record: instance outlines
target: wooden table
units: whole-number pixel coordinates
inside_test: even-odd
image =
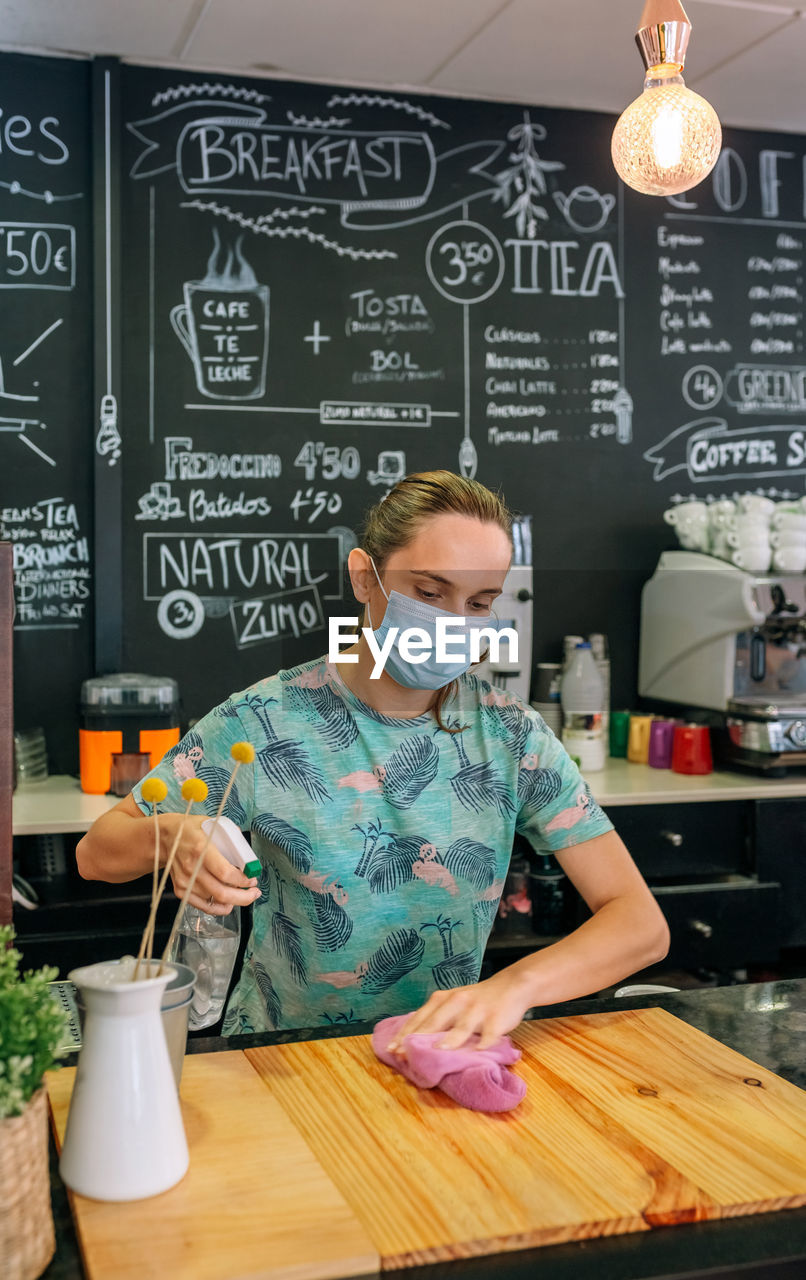
[[[660,1227],[731,1216],[761,1214],[806,1204],[806,1093],[658,1008],[526,1022],[513,1035],[524,1054],[516,1069],[527,1081],[527,1097],[514,1112],[490,1116],[462,1110],[438,1091],[420,1091],[374,1058],[367,1036],[313,1041],[186,1058],[181,1092],[192,1163],[186,1179],[162,1196],[130,1205],[104,1204],[73,1196],[73,1207],[87,1275],[93,1280],[170,1275],[173,1280],[230,1280],[231,1276],[308,1278],[350,1276],[620,1233],[651,1233]],[[66,1071],[48,1079],[58,1133],[63,1131],[72,1081]]]

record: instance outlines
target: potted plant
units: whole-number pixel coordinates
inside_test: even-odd
[[[49,1174],[47,1104],[42,1075],[66,1052],[66,1016],[51,995],[47,984],[57,976],[57,970],[50,966],[20,974],[21,953],[13,946],[14,928],[0,925],[0,1255],[4,1280],[35,1280],[46,1267],[55,1250]]]

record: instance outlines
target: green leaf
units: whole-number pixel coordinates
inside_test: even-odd
[[[52,997],[48,984],[56,978],[58,972],[52,965],[20,973],[21,954],[12,944],[16,934],[12,926],[1,926],[0,931],[0,1118],[21,1114],[33,1094],[40,1085],[44,1072],[52,1067],[68,1050],[61,1047],[67,1039],[67,1014]]]

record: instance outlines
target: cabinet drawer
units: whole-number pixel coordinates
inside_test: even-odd
[[[778,881],[782,887],[781,947],[806,947],[806,798],[798,799],[756,801],[756,873],[761,879]]]
[[[749,964],[764,963],[778,958],[780,942],[780,884],[738,878],[706,884],[666,886],[652,886],[652,891],[669,924],[671,939],[669,956],[664,963],[685,968],[725,969],[744,968]]]
[[[751,869],[749,840],[751,810],[745,802],[704,802],[612,807],[607,814],[646,879],[701,877],[705,879],[736,873],[744,874]]]

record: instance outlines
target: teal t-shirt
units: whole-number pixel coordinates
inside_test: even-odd
[[[418,1008],[433,991],[477,981],[486,942],[496,914],[517,830],[539,851],[550,852],[586,841],[613,829],[570,757],[539,716],[513,696],[468,673],[442,711],[444,723],[465,728],[455,735],[439,729],[432,712],[410,720],[385,717],[358,699],[343,683],[337,668],[321,658],[270,677],[229,698],[199,721],[153,772],[169,785],[162,809],[182,812],[181,782],[196,775],[208,784],[207,812],[215,813],[232,769],[231,745],[245,739],[256,747],[255,764],[241,767],[224,812],[246,832],[263,867],[242,972],[228,1003],[223,1034],[374,1020]],[[140,783],[132,794],[144,812]]]

